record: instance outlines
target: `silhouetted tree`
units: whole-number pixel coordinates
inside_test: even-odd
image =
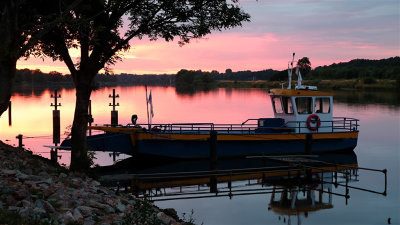
[[[297,63],[297,64],[302,75],[302,76],[306,76],[311,70],[311,63],[308,57],[304,57],[300,59],[299,59]]]
[[[226,29],[241,25],[243,21],[249,21],[249,15],[243,12],[240,8],[237,1],[213,0],[209,1],[203,0],[194,1],[180,0],[171,1],[151,0],[89,0],[81,2],[75,7],[62,15],[64,19],[46,37],[41,39],[39,50],[47,55],[65,62],[72,76],[76,89],[76,105],[72,130],[72,148],[70,169],[77,170],[88,168],[89,162],[87,155],[86,133],[88,116],[87,117],[88,104],[92,89],[92,84],[97,72],[121,59],[120,53],[129,49],[131,39],[136,38],[141,39],[148,36],[151,41],[160,38],[170,42],[175,37],[180,37],[179,44],[182,45],[194,38],[200,38],[216,30]],[[74,62],[68,50],[70,48],[80,48],[80,58],[79,62]],[[62,7],[55,11],[62,11],[70,5],[73,0],[60,0],[56,2]]]
[[[7,109],[8,103],[11,97],[11,91],[16,71],[16,64],[18,59],[26,54],[27,50],[31,48],[36,42],[37,35],[43,32],[43,25],[37,20],[40,16],[37,11],[38,7],[42,7],[43,1],[39,0],[37,1],[15,0],[2,0],[0,3],[0,78],[0,115]]]

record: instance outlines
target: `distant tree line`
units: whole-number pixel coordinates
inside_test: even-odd
[[[110,85],[150,85],[169,86],[174,85],[175,81],[175,75],[169,74],[171,75],[145,75],[123,74],[118,75],[102,74],[98,74],[95,78],[93,83],[95,87],[99,86]],[[13,83],[17,86],[25,85],[44,86],[44,87],[49,86],[55,85],[60,86],[66,85],[68,86],[73,85],[72,77],[69,75],[62,75],[61,73],[54,71],[47,73],[42,72],[39,69],[33,70],[26,69],[16,70],[16,75]]]
[[[400,57],[397,56],[386,59],[376,60],[356,59],[348,62],[335,64],[335,63],[329,66],[322,66],[316,68],[310,72],[306,79],[352,79],[365,78],[378,79],[392,79],[394,80],[400,78]]]
[[[278,71],[270,69],[259,71],[242,71],[234,72],[230,69],[226,69],[225,73],[220,73],[214,70],[210,72],[198,70],[197,71],[181,69],[177,74],[151,75],[139,75],[122,73],[118,75],[100,74],[95,77],[94,86],[121,85],[139,85],[176,86],[179,92],[191,92],[199,90],[206,90],[216,87],[216,82],[221,80],[244,81],[260,80],[271,81],[287,81],[288,70]],[[365,83],[374,83],[376,79],[390,79],[400,81],[400,57],[397,56],[386,59],[376,60],[357,59],[347,62],[317,67],[313,70],[307,66],[300,70],[304,80],[316,80],[359,79],[363,79]],[[38,70],[21,69],[23,70],[17,70],[14,82],[17,85],[29,84],[45,86],[56,84],[63,84],[72,85],[72,76],[66,75],[53,71],[49,73],[44,73]],[[304,57],[302,62],[309,66],[310,64],[307,57]]]
[[[263,80],[270,80],[271,77],[275,74],[279,72],[279,71],[274,70],[270,69],[259,71],[249,71],[251,70],[244,71],[232,72],[232,70],[230,69],[226,69],[225,73],[219,73],[216,71],[212,71],[211,74],[212,78],[216,80],[231,80],[242,81]]]
[[[200,70],[196,71],[192,70],[187,70],[181,69],[177,74],[175,78],[175,83],[176,91],[179,93],[192,93],[196,91],[206,91],[216,87],[216,82],[214,78],[212,76],[210,72],[204,72]]]

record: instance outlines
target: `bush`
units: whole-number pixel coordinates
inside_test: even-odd
[[[366,84],[373,84],[377,83],[376,79],[375,79],[371,77],[366,77],[368,78],[364,78],[363,83]]]

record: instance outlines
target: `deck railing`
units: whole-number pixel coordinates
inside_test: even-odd
[[[152,132],[175,133],[208,133],[212,130],[230,134],[253,134],[257,132],[257,129],[264,129],[279,130],[279,133],[299,133],[299,131],[304,131],[306,128],[308,131],[307,122],[305,121],[289,121],[285,123],[283,127],[258,127],[258,123],[247,123],[250,121],[258,121],[258,119],[250,119],[240,124],[225,124],[203,123],[183,123],[161,124],[151,124],[152,129],[151,130]],[[320,120],[321,124],[315,132],[345,132],[358,131],[359,120],[354,118],[338,117],[334,117],[333,120],[327,121],[321,121]],[[149,128],[148,124],[139,124],[135,126],[140,126],[144,128]],[[132,127],[132,124],[128,124],[128,127]],[[258,133],[264,133],[263,131]]]

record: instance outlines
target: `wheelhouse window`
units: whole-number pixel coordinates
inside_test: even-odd
[[[315,100],[315,113],[330,113],[330,98],[326,97],[317,97]]]
[[[282,114],[283,112],[282,104],[281,102],[281,98],[277,96],[278,97],[273,97],[272,100],[273,106],[275,113]]]
[[[312,112],[312,98],[310,97],[297,97],[295,101],[297,106],[297,110],[298,114],[311,114]]]
[[[293,106],[292,101],[290,97],[283,96],[282,99],[282,103],[284,112],[287,114],[292,114],[294,113],[293,108]]]

